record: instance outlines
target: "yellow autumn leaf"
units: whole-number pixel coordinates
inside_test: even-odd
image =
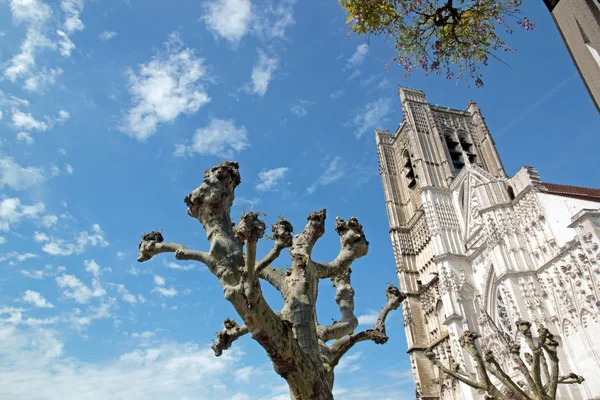
[[[351,13],[347,18],[345,22],[346,24],[350,23],[353,19],[353,15]]]

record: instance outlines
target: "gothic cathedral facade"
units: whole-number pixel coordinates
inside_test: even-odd
[[[403,304],[403,318],[418,399],[483,399],[481,394],[439,372],[424,355],[426,349],[431,349],[446,363],[458,364],[465,370],[474,371],[470,358],[459,345],[458,339],[464,330],[479,332],[482,346],[493,351],[505,366],[505,371],[513,371],[506,349],[505,338],[515,338],[515,321],[520,318],[547,326],[559,340],[561,371],[580,373],[586,380],[582,385],[561,385],[559,399],[600,399],[600,209],[600,190],[544,183],[534,168],[524,167],[512,177],[507,176],[479,107],[471,101],[465,111],[429,105],[423,92],[401,87],[399,91],[404,118],[394,135],[387,131],[375,131],[378,155],[397,273],[401,288],[408,296]]]

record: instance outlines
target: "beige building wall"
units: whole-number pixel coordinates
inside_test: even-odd
[[[550,11],[566,46],[597,109],[600,113],[600,0],[544,0]]]

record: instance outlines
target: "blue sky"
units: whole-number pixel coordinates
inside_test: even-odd
[[[389,44],[346,36],[345,18],[336,1],[252,0],[184,1],[173,4],[154,0],[2,0],[0,12],[0,391],[12,399],[287,399],[285,382],[275,375],[263,350],[245,336],[220,358],[215,358],[208,346],[225,317],[236,317],[232,307],[224,300],[216,279],[200,266],[161,257],[140,265],[134,258],[141,233],[161,228],[166,238],[201,250],[207,248],[202,226],[186,215],[183,197],[200,184],[204,170],[229,157],[240,162],[242,178],[232,216],[239,217],[245,204],[266,213],[270,223],[281,213],[299,230],[309,212],[326,207],[329,215],[326,234],[316,247],[314,259],[331,260],[339,249],[333,223],[335,216],[359,218],[371,243],[370,253],[353,266],[357,313],[365,329],[384,302],[386,282],[396,281],[372,129],[394,129],[402,119],[397,92],[398,83],[426,91],[430,103],[462,108],[473,98],[482,110],[509,175],[524,165],[536,166],[544,181],[596,187],[600,119],[542,2],[528,2],[524,10],[538,25],[533,32],[516,31],[510,40],[518,52],[504,55],[511,68],[493,61],[484,73],[485,88],[479,89],[417,72],[406,81],[399,67],[383,68],[394,52]],[[396,398],[414,395],[400,311],[389,318],[389,342],[383,347],[367,342],[355,347],[338,369],[335,392],[347,399]],[[323,321],[338,317],[332,289],[324,283],[319,300],[319,317]],[[282,301],[263,285],[275,309]],[[286,267],[288,259],[281,257],[275,266]],[[268,241],[258,251],[267,252]]]

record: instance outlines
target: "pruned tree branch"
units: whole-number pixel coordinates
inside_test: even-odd
[[[425,356],[441,371],[454,378],[466,384],[471,387],[483,390],[485,389],[484,385],[483,385],[476,381],[470,379],[465,375],[455,370],[450,369],[441,363],[441,362],[436,355],[430,348],[425,351]]]
[[[355,293],[350,280],[351,271],[350,268],[331,279],[336,290],[335,300],[339,307],[341,314],[341,320],[335,322],[331,325],[327,326],[318,326],[317,331],[320,339],[324,342],[334,339],[338,339],[346,335],[351,335],[358,325],[358,320],[354,313],[354,297]]]
[[[477,369],[477,381],[473,380],[443,365],[430,348],[426,352],[426,356],[443,372],[474,388],[485,390],[492,399],[556,400],[557,393],[556,388],[559,383],[574,384],[583,382],[583,378],[573,373],[560,377],[558,376],[559,362],[557,349],[559,344],[545,326],[538,326],[538,337],[536,341],[531,331],[531,322],[520,320],[516,321],[517,332],[523,335],[531,353],[523,354],[530,367],[527,366],[521,357],[521,349],[520,344],[504,342],[512,356],[518,369],[527,381],[527,385],[522,381],[515,381],[514,377],[505,371],[495,357],[493,352],[489,349],[485,351],[483,357],[476,341],[480,336],[465,330],[459,341],[460,345],[466,350],[474,361]],[[487,374],[488,372],[495,376],[503,390],[501,390],[493,384]],[[546,355],[550,361],[550,373],[548,369]],[[494,323],[490,320],[492,327],[497,330]],[[542,374],[544,374],[545,384],[543,381]]]
[[[216,357],[222,356],[223,351],[229,349],[235,340],[249,332],[248,328],[244,325],[240,326],[233,320],[227,318],[224,322],[224,329],[221,331],[216,333],[216,339],[213,343],[211,347],[213,350]]]
[[[338,255],[333,261],[328,263],[316,264],[317,268],[317,273],[319,278],[332,278],[341,273],[346,269],[357,259],[364,256],[368,253],[368,248],[369,244],[364,234],[362,226],[355,217],[351,217],[347,222],[338,217],[336,220],[336,231],[340,237],[340,251]]]
[[[243,286],[248,305],[254,304],[256,300],[255,295],[259,292],[258,276],[255,271],[257,241],[264,235],[265,227],[265,223],[259,219],[259,212],[250,212],[244,214],[235,229],[235,238],[245,244],[246,249],[245,260],[245,266],[244,271],[245,275]]]
[[[257,263],[256,268],[257,273],[271,264],[279,257],[283,249],[291,247],[293,241],[292,236],[293,228],[292,224],[287,221],[282,219],[272,225],[272,230],[274,243],[272,248],[266,256],[262,260]]]
[[[146,233],[142,236],[142,240],[138,246],[139,252],[137,258],[138,262],[144,262],[149,260],[154,256],[158,254],[168,252],[175,253],[175,258],[179,260],[193,260],[198,261],[206,265],[209,269],[213,269],[215,267],[215,263],[211,256],[207,253],[188,249],[184,246],[176,243],[168,242],[164,242],[163,236],[160,232],[154,231],[155,232]]]
[[[317,212],[313,212],[307,217],[308,222],[303,231],[294,237],[292,243],[291,251],[292,258],[299,257],[305,258],[306,257],[310,258],[313,247],[320,237],[324,234],[325,230],[324,224],[326,217],[326,210],[323,209]],[[309,260],[305,260],[306,263]]]
[[[397,309],[405,298],[405,295],[400,292],[398,288],[392,285],[387,288],[386,293],[387,301],[381,311],[373,328],[358,333],[354,335],[349,335],[337,340],[330,346],[331,352],[331,357],[330,364],[332,368],[338,364],[343,355],[347,353],[355,344],[367,340],[371,340],[377,344],[383,344],[387,342],[388,338],[386,334],[385,322],[390,311]]]
[[[361,225],[355,217],[351,217],[348,222],[338,217],[336,220],[336,231],[340,237],[340,245],[341,249],[337,257],[333,262],[324,264],[315,264],[317,271],[317,276],[320,278],[330,277],[336,290],[335,300],[339,307],[342,319],[329,326],[318,326],[318,332],[319,338],[325,342],[334,339],[338,339],[346,335],[352,334],[358,325],[358,320],[354,314],[354,297],[355,293],[351,285],[351,271],[350,267],[353,261],[367,254],[368,250],[368,244]]]
[[[288,291],[287,285],[285,280],[286,276],[281,272],[269,266],[268,266],[261,269],[259,273],[259,277],[270,283],[274,287],[280,292],[282,296],[286,296]]]

